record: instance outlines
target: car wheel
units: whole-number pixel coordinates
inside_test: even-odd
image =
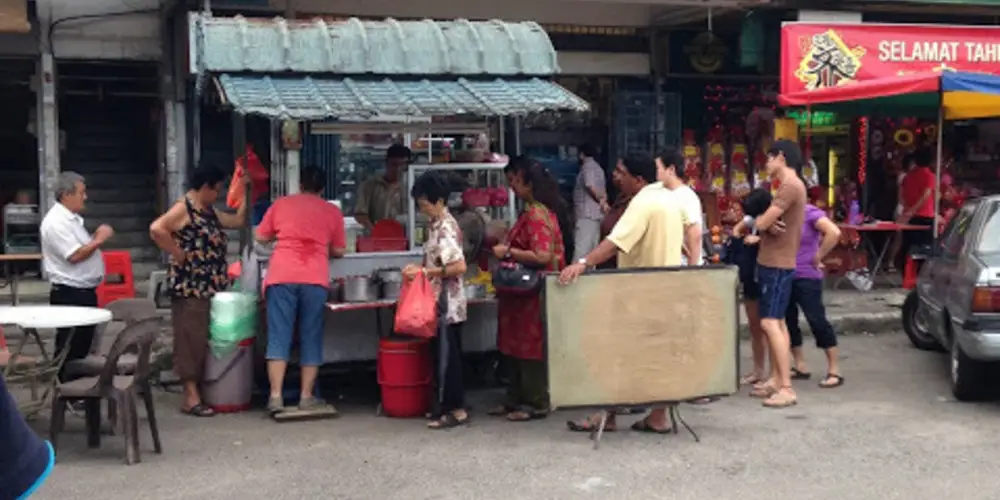
[[[950,373],[952,393],[958,401],[981,401],[988,396],[986,383],[990,372],[991,364],[977,361],[968,357],[962,350],[957,338],[952,335],[950,354]]]
[[[922,350],[935,351],[942,351],[943,349],[941,345],[929,331],[926,321],[921,321],[918,316],[919,308],[919,298],[916,291],[911,291],[907,296],[902,307],[902,321],[904,331],[914,347]]]

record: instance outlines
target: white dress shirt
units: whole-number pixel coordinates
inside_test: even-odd
[[[69,262],[69,257],[82,247],[92,241],[92,235],[85,229],[83,218],[72,212],[60,203],[55,203],[41,222],[40,232],[43,262],[43,268],[52,284],[80,288],[96,288],[103,280],[105,270],[102,253],[98,249],[85,260],[74,264]]]

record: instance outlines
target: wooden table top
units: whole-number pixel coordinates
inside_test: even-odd
[[[0,262],[19,261],[36,261],[42,259],[42,254],[37,253],[35,254],[0,254]]]

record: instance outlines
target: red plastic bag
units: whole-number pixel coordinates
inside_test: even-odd
[[[233,178],[227,194],[227,206],[231,208],[239,208],[245,197],[245,186],[240,180],[244,175],[249,174],[252,182],[252,191],[251,204],[255,200],[266,195],[269,189],[269,173],[254,151],[252,145],[247,145],[245,155],[236,160]]]
[[[404,280],[397,306],[394,325],[395,332],[406,335],[423,338],[430,338],[435,336],[437,331],[437,302],[432,284],[426,274],[421,272],[411,280]]]

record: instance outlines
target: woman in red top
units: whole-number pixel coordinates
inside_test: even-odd
[[[524,202],[524,209],[503,244],[493,246],[493,253],[499,259],[510,259],[522,264],[558,272],[565,264],[561,220],[567,213],[555,179],[542,167],[524,155],[512,160],[505,170],[508,183],[516,196]],[[505,404],[491,411],[490,415],[505,415],[509,421],[525,421],[545,417],[549,410],[544,352],[544,327],[542,319],[542,303],[540,295],[518,296],[502,295],[498,297],[498,350],[512,360],[511,375]]]

